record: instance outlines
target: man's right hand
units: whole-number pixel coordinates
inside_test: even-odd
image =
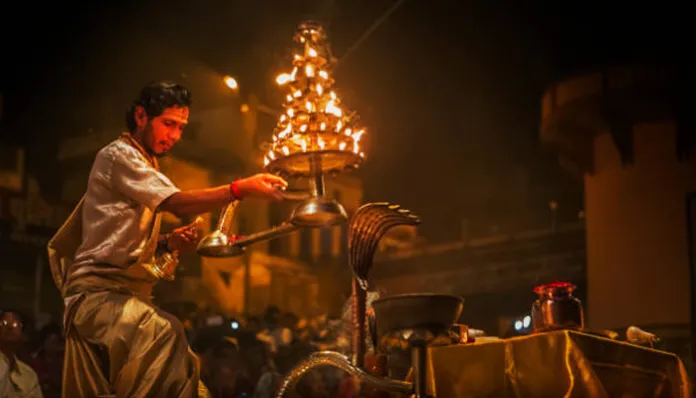
[[[283,178],[269,173],[261,173],[243,179],[237,180],[237,189],[242,197],[253,197],[271,200],[277,200],[279,201],[283,199],[280,189],[284,189],[287,188],[288,184]]]

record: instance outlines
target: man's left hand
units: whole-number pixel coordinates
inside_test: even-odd
[[[169,250],[182,252],[187,251],[194,250],[200,239],[200,234],[198,228],[198,223],[194,221],[194,222],[188,225],[174,229],[169,236],[167,244]]]

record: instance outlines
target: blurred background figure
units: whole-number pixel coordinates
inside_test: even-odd
[[[18,358],[18,353],[20,353],[26,340],[24,333],[24,321],[22,317],[18,312],[8,310],[0,312],[0,397],[7,398],[38,398],[43,397],[37,374],[32,370],[30,366]]]
[[[61,397],[62,375],[64,352],[64,341],[61,328],[57,323],[49,323],[40,330],[39,335],[38,348],[33,355],[29,363],[36,372],[45,398],[57,398]]]

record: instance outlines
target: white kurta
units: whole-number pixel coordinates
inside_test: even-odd
[[[0,351],[0,397],[7,398],[42,398],[42,393],[36,373],[25,363],[15,358],[15,366],[11,367],[9,359]]]
[[[103,270],[110,273],[110,267],[126,268],[134,263],[140,255],[149,237],[156,208],[166,199],[180,190],[163,174],[152,166],[142,153],[124,140],[120,139],[111,143],[99,151],[94,162],[87,185],[82,216],[82,242],[77,250],[73,267],[73,278],[85,272],[98,273]]]

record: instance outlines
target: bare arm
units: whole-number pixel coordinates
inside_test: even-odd
[[[172,213],[178,217],[206,213],[218,209],[227,204],[234,198],[228,185],[218,186],[219,187],[183,191],[173,194],[162,202],[159,207],[160,210]]]
[[[247,196],[272,200],[282,200],[278,187],[287,187],[287,182],[278,176],[262,173],[236,181],[236,191],[240,197],[235,197],[230,186],[226,185],[211,188],[182,191],[172,194],[159,205],[160,210],[172,213],[177,216],[193,215],[205,213],[218,209],[236,199],[241,199]]]

